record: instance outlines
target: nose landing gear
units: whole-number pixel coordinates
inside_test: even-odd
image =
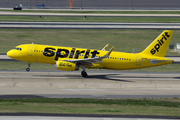
[[[26,68],[26,71],[29,72],[30,71],[30,67],[31,63],[29,61],[28,68]]]

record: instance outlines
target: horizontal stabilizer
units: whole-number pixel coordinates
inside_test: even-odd
[[[152,59],[151,58],[150,63],[155,64],[157,64],[161,62],[167,62],[172,60],[160,60]]]

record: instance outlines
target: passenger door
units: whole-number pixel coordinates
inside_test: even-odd
[[[137,66],[141,66],[141,56],[137,55],[139,56],[136,56],[136,64]]]
[[[33,45],[29,45],[27,49],[27,55],[32,56],[33,49]]]

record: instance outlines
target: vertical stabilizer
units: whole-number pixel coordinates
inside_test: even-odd
[[[169,43],[171,39],[173,32],[174,31],[166,30],[164,31],[150,44],[145,50],[141,52],[141,54],[154,55],[152,56],[164,57],[166,53],[167,49],[169,45]]]

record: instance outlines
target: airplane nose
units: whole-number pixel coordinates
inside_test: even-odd
[[[12,51],[11,50],[7,52],[7,56],[11,58],[13,55]]]

